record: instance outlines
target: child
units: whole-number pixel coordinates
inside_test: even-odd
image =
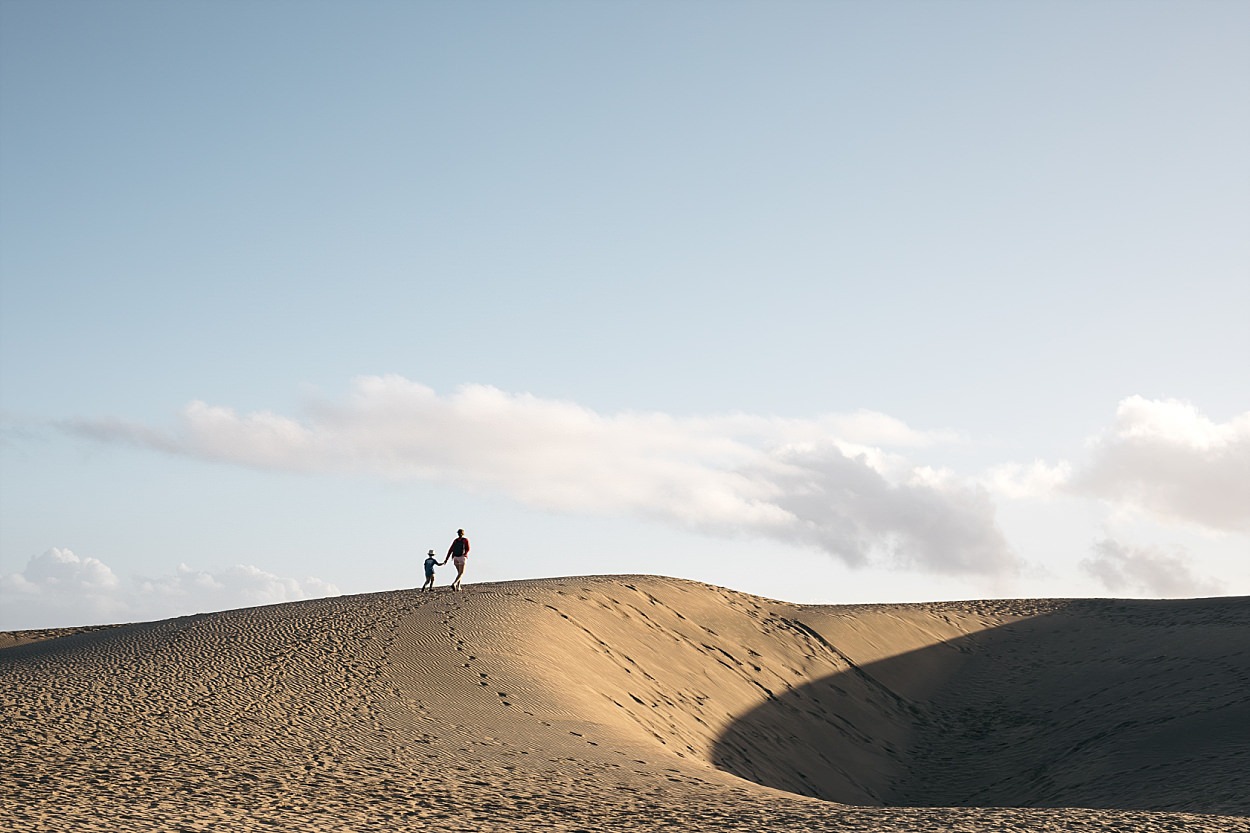
[[[434,571],[435,567],[438,563],[436,559],[434,551],[430,549],[424,562],[425,576],[425,582],[422,588],[423,591],[428,590],[433,590],[435,574]]]

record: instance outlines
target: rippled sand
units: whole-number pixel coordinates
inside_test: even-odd
[[[1250,600],[1130,601],[1018,601],[840,607],[797,606],[676,579],[618,575],[473,585],[459,593],[404,591],[309,601],[110,628],[0,635],[0,828],[11,830],[572,831],[576,830],[1083,831],[1250,831]]]

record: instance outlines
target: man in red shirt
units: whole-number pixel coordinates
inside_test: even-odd
[[[457,575],[450,587],[455,590],[459,590],[467,559],[470,548],[469,540],[465,536],[464,529],[457,530],[457,536],[450,546],[444,564],[449,557],[457,570]]]

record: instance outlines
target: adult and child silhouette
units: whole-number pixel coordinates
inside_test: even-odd
[[[425,582],[422,587],[422,591],[434,589],[435,566],[445,565],[450,559],[457,570],[457,574],[450,586],[452,590],[460,590],[470,545],[463,529],[458,529],[455,538],[452,542],[443,561],[438,562],[433,549],[429,550],[427,557],[424,562],[425,576]]]

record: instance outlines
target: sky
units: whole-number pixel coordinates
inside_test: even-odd
[[[138,621],[306,598],[417,587],[426,550],[443,555],[459,527],[473,543],[465,584],[551,576],[649,573],[687,578],[786,601],[827,604],[1005,597],[1177,597],[1250,594],[1250,8],[1236,1],[617,2],[92,2],[0,0],[0,630]]]

